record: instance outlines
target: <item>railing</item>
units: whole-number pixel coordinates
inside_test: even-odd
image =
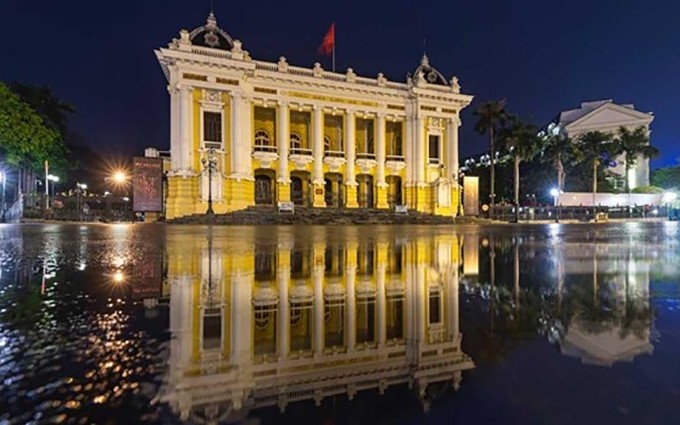
[[[404,156],[402,155],[386,155],[386,161],[391,161],[404,162],[405,160]]]
[[[290,154],[293,155],[301,155],[312,156],[312,149],[304,148],[291,148],[290,150]]]
[[[325,150],[324,155],[326,157],[330,157],[343,158],[345,157],[345,153],[342,151]]]
[[[638,219],[667,218],[669,214],[668,208],[661,206],[641,206],[628,208],[626,207],[603,207],[581,206],[522,206],[519,210],[519,221],[545,221],[568,220],[589,221],[595,219],[595,216],[602,213],[607,217],[611,219],[621,219],[634,218]],[[494,207],[494,220],[507,221],[515,221],[515,210],[514,206],[503,205]]]
[[[276,153],[277,151],[277,146],[261,145],[255,145],[254,147],[254,151],[257,152],[269,152]]]
[[[373,159],[373,161],[376,157],[375,153],[369,153],[363,152],[365,153],[357,153],[356,156],[357,159]]]

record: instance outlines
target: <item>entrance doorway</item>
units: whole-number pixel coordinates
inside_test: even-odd
[[[266,171],[255,171],[255,205],[273,205],[275,201],[275,195],[274,191],[275,187],[273,183],[274,179],[273,172],[268,170]]]
[[[327,207],[336,208],[341,208],[344,204],[343,195],[343,191],[342,174],[336,173],[326,173],[324,177],[325,185],[325,194],[324,192],[325,202]]]
[[[402,182],[401,177],[397,176],[389,176],[385,179],[388,185],[388,196],[387,198],[389,206],[393,209],[397,205],[403,205],[402,190]]]
[[[374,204],[373,178],[371,175],[359,174],[356,179],[358,184],[357,193],[357,198],[358,204],[360,208],[372,208]]]

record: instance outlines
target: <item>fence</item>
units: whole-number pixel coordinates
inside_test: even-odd
[[[533,207],[520,207],[519,212],[519,220],[522,221],[542,221],[569,220],[588,221],[594,219],[596,214],[603,213],[610,219],[624,219],[628,218],[647,219],[668,217],[669,212],[668,208],[664,206],[656,207],[652,206],[624,207],[585,207],[579,206],[575,207],[567,206],[537,206]],[[514,206],[496,206],[494,210],[493,216],[495,220],[506,221],[514,221],[515,217],[515,210]]]
[[[104,196],[94,195],[60,194],[55,196],[50,196],[50,209],[45,209],[45,194],[24,194],[23,205],[23,218],[34,219],[43,219],[67,221],[100,222],[119,221],[134,221],[135,215],[131,208],[132,204],[123,197],[111,195]]]

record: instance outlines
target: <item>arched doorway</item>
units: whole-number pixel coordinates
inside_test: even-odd
[[[325,190],[324,192],[326,207],[337,208],[342,207],[344,203],[342,176],[342,174],[336,173],[326,173],[324,177],[325,185]]]
[[[275,187],[274,183],[275,175],[273,171],[269,170],[255,170],[255,205],[273,205],[275,202]]]
[[[358,184],[357,191],[357,198],[358,204],[360,208],[372,208],[374,204],[373,187],[373,178],[371,175],[361,174],[362,175],[357,175],[356,179]]]
[[[296,172],[291,173],[291,201],[296,205],[303,206],[307,206],[309,203],[309,190],[310,174],[307,172],[296,171]]]
[[[397,176],[389,176],[385,179],[388,185],[388,196],[387,198],[390,208],[394,208],[396,205],[403,205],[402,188],[402,182],[401,177]]]

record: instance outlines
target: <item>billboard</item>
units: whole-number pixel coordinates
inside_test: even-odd
[[[162,211],[163,193],[163,159],[150,157],[135,157],[133,161],[133,210],[137,212],[158,212]]]
[[[472,176],[465,176],[463,180],[463,192],[464,196],[463,201],[464,211],[464,215],[469,216],[479,216],[479,178]]]

